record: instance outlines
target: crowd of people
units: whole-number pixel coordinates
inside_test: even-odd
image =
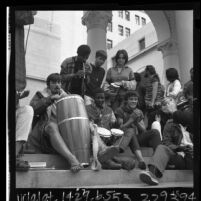
[[[107,59],[107,53],[103,50],[96,51],[94,63],[88,63],[87,60],[91,52],[89,45],[80,45],[77,50],[77,55],[65,59],[61,65],[60,73],[53,73],[48,76],[46,82],[47,86],[43,89],[39,89],[31,100],[30,105],[19,107],[19,99],[26,97],[29,93],[28,91],[16,92],[16,169],[22,171],[27,171],[29,168],[29,162],[21,160],[20,155],[23,151],[22,146],[24,142],[37,153],[58,154],[64,157],[69,164],[72,172],[79,172],[84,166],[72,152],[66,143],[62,136],[57,117],[58,116],[57,103],[58,101],[75,94],[82,97],[88,118],[88,122],[90,139],[90,146],[92,159],[92,166],[94,170],[107,169],[123,169],[130,170],[136,167],[135,159],[128,155],[121,155],[126,149],[130,149],[136,157],[138,168],[141,169],[140,178],[142,181],[150,185],[158,185],[158,180],[162,175],[168,164],[172,164],[177,169],[192,169],[193,161],[193,68],[190,69],[191,80],[182,87],[177,69],[171,67],[166,70],[166,76],[168,83],[166,87],[163,86],[154,66],[150,65],[146,65],[144,77],[139,73],[135,72],[127,65],[128,59],[128,55],[126,50],[118,50],[115,56],[115,60],[116,64],[105,72],[103,65]],[[114,128],[124,132],[118,139],[110,137],[105,138],[99,135],[98,128],[103,128],[109,130]],[[153,148],[153,156],[148,164],[143,157],[140,147],[149,147]],[[147,82],[142,82],[143,78]],[[82,129],[80,133],[82,136]]]

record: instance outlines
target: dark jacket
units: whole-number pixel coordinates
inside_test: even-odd
[[[172,119],[171,119],[167,121],[163,131],[163,137],[162,144],[167,146],[173,150],[174,151],[178,148],[181,143],[181,141],[183,137],[183,135],[180,127],[179,124],[174,123]],[[193,136],[194,135],[190,134],[190,137],[193,142]]]

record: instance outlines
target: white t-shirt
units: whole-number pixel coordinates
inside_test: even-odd
[[[178,94],[178,93],[182,91],[182,89],[181,84],[179,80],[175,80],[174,82],[168,84],[167,87],[166,92],[166,96],[175,96],[175,98]]]

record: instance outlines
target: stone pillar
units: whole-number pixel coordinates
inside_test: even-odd
[[[181,70],[181,78],[182,84],[183,84],[190,80],[190,68],[193,67],[193,11],[191,10],[183,10],[181,11],[175,11],[176,30],[177,42],[178,42],[179,58]]]
[[[95,58],[95,52],[98,50],[103,50],[107,51],[106,48],[106,36],[108,21],[109,23],[112,19],[112,11],[84,11],[84,14],[82,18],[82,24],[87,26],[87,43],[90,47],[91,49],[91,53],[88,60],[90,62],[94,62]],[[104,66],[103,66],[106,71],[107,68],[107,62],[105,62]]]
[[[173,67],[171,68],[176,68],[180,76],[179,56],[178,58],[177,44],[176,41],[172,40],[168,40],[163,42],[159,44],[158,45],[158,51],[161,51],[163,56],[164,65],[162,81],[163,79],[166,86],[167,82],[165,73],[166,69]]]

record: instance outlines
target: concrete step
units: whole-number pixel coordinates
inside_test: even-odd
[[[51,168],[54,167],[56,169],[65,170],[70,169],[70,165],[62,156],[49,154],[26,154],[21,158],[24,160],[31,162],[46,162],[46,166],[47,168]],[[146,163],[148,163],[150,161],[150,157],[144,157]],[[174,167],[168,165],[167,168],[168,169],[174,169]],[[133,158],[136,160],[136,164],[135,167],[139,166],[138,165],[138,162],[135,157]],[[88,169],[90,169],[89,167]]]
[[[55,167],[57,169],[69,169],[70,167],[69,163],[65,159],[65,158],[59,155],[47,154],[24,154],[22,157],[23,160],[26,160],[30,162],[46,162],[48,168],[49,167]],[[153,152],[153,148],[143,147],[141,148],[142,152],[143,157],[144,155],[145,161],[148,161],[148,158],[152,156]],[[134,155],[129,148],[125,151],[126,152],[120,155],[125,155],[130,156],[134,158],[136,157]]]
[[[130,171],[122,170],[102,170],[98,171],[86,170],[82,170],[75,174],[68,170],[30,170],[27,172],[16,172],[16,188],[60,188],[81,187],[79,186],[85,187],[89,187],[100,186],[105,187],[105,185],[109,187],[118,186],[121,188],[123,186],[130,186],[134,185],[135,186],[142,187],[147,186],[141,182],[139,178],[139,173],[142,171],[136,168]],[[183,187],[187,185],[193,186],[193,172],[190,170],[165,170],[163,177],[159,181],[163,186],[167,184],[167,187],[172,187],[171,183],[175,183],[179,187]]]

